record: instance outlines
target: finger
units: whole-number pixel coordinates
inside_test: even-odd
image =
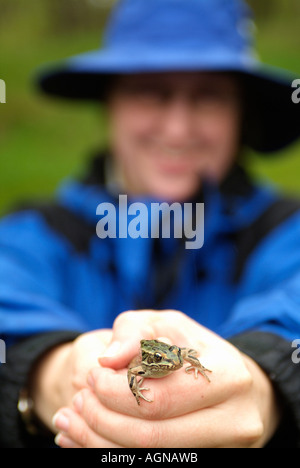
[[[125,414],[140,419],[150,419],[154,420],[171,418],[219,403],[220,399],[219,392],[219,386],[216,380],[218,376],[211,377],[211,384],[204,378],[195,379],[192,375],[186,373],[183,369],[164,378],[158,379],[148,379],[143,383],[150,389],[144,394],[154,402],[150,403],[140,399],[140,405],[138,405],[129,387],[126,372],[122,371],[115,371],[111,369],[96,369],[91,370],[89,380],[92,385],[93,391],[100,402],[110,410]],[[231,391],[231,383],[222,389],[222,401]]]
[[[138,448],[190,448],[245,447],[250,446],[255,436],[256,422],[249,419],[249,406],[245,409],[244,401],[229,403],[198,411],[174,418],[156,421],[135,418],[112,411],[99,403],[95,395],[88,390],[84,390],[80,392],[81,399],[80,414],[89,426],[93,433],[100,435],[100,440],[110,440],[111,444],[123,447]]]
[[[54,440],[55,444],[61,448],[82,448],[82,447],[78,445],[72,440],[62,433],[58,433],[55,438]]]
[[[151,430],[150,421],[146,421],[142,419],[137,420],[133,417],[122,414],[109,409],[101,404],[95,395],[90,391],[86,389],[78,393],[74,402],[76,409],[92,431],[100,436],[102,440],[110,440],[110,443],[120,447],[128,447],[133,448],[151,446],[155,446],[155,442],[151,438]],[[137,431],[140,434],[137,436]]]
[[[249,373],[238,351],[230,345],[223,346],[223,342],[221,339],[218,347],[205,349],[200,359],[200,363],[212,371],[209,375],[210,383],[200,375],[196,379],[192,372],[188,373],[182,368],[163,378],[157,379],[145,378],[145,386],[150,388],[146,395],[154,403],[149,403],[142,400],[139,407],[129,388],[126,370],[118,371],[111,369],[94,368],[90,371],[88,380],[93,390],[102,404],[113,410],[139,418],[154,419],[164,419],[179,416],[190,412],[220,404],[231,397],[233,393],[240,392],[249,382]]]
[[[130,361],[139,351],[141,339],[151,339],[155,338],[154,333],[153,321],[156,314],[152,311],[128,311],[119,315],[115,321],[113,327],[113,335],[112,340],[109,346],[99,358],[100,365],[104,367],[110,367],[116,369],[120,369],[126,367]]]
[[[157,339],[157,337],[165,336],[166,329],[169,333],[165,340],[167,343],[191,347],[195,342],[201,350],[202,348],[202,342],[209,337],[215,337],[215,335],[179,311],[169,310],[158,311],[150,310],[141,310],[137,311],[130,311],[120,314],[116,319],[113,326],[113,336],[110,345],[99,358],[99,362],[101,366],[119,369],[126,367],[132,358],[139,352],[141,339]]]
[[[155,339],[157,340],[167,344],[171,345],[173,344],[171,340],[170,339],[170,338],[164,336],[160,336]]]
[[[60,431],[55,438],[55,443],[63,448],[117,448],[117,445],[108,440],[104,439],[99,435],[93,432],[84,419],[75,411],[70,408],[62,408],[53,418],[53,426]]]

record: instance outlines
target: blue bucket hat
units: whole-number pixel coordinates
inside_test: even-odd
[[[72,57],[63,62],[45,69],[39,74],[38,83],[42,90],[49,94],[75,99],[102,99],[105,95],[106,86],[110,75],[152,72],[189,71],[202,71],[233,72],[239,75],[244,85],[245,95],[245,115],[243,129],[243,143],[260,152],[268,153],[281,149],[295,140],[300,136],[300,107],[292,103],[292,81],[295,77],[288,73],[262,64],[257,58],[254,47],[252,15],[247,5],[241,0],[120,0],[115,7],[105,30],[101,48],[97,50]]]

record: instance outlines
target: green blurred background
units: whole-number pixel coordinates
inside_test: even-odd
[[[36,197],[46,197],[53,193],[60,180],[65,177],[80,172],[89,153],[106,142],[105,113],[98,104],[75,103],[41,96],[33,86],[33,71],[46,62],[53,61],[98,47],[101,30],[114,0],[0,0],[0,78],[5,80],[7,88],[7,103],[0,106],[0,212],[4,212],[20,200]],[[263,61],[273,65],[293,70],[300,79],[300,0],[248,0],[256,15],[258,51]],[[251,154],[249,161],[250,170],[258,177],[267,178],[287,192],[300,194],[300,142],[272,158],[265,160],[258,154]]]

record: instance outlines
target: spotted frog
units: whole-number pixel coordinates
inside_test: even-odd
[[[193,349],[179,347],[174,345],[170,345],[157,340],[141,340],[141,354],[133,359],[129,365],[128,374],[128,381],[130,389],[136,399],[138,406],[141,398],[148,402],[154,401],[145,397],[141,392],[150,389],[141,386],[145,378],[160,378],[166,376],[182,367],[185,360],[192,365],[185,369],[187,373],[193,371],[196,379],[199,371],[208,382],[211,382],[206,373],[211,371],[203,366],[197,358],[198,352]],[[141,378],[138,382],[137,377],[140,376]]]

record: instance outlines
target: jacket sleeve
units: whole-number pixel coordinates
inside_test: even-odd
[[[234,307],[227,321],[222,326],[220,334],[227,337],[253,330],[257,330],[274,333],[291,342],[300,337],[300,213],[297,213],[270,233],[256,248],[248,260],[238,289],[237,299]]]
[[[20,391],[26,387],[31,370],[38,359],[52,347],[74,339],[88,328],[82,316],[66,303],[65,281],[67,269],[73,267],[70,261],[72,257],[71,246],[67,241],[50,229],[38,211],[31,210],[12,214],[3,219],[0,224],[0,337],[7,344],[6,362],[0,366],[0,446],[9,447],[53,446],[53,436],[48,434],[32,437],[26,431],[18,413],[17,407]]]
[[[0,338],[5,341],[7,349],[5,363],[0,366],[0,446],[13,447],[47,446],[53,444],[53,436],[45,436],[30,437],[24,428],[17,409],[20,392],[27,384],[30,372],[35,362],[46,352],[53,347],[74,339],[87,328],[83,317],[65,303],[65,274],[70,262],[66,261],[71,254],[69,244],[49,229],[40,214],[32,210],[11,214],[0,222]]]
[[[273,384],[280,405],[282,410],[282,417],[280,425],[272,439],[267,443],[267,448],[300,448],[300,394],[299,390],[300,386],[300,363],[296,363],[292,358],[292,349],[290,343],[277,335],[269,333],[251,331],[246,333],[232,337],[229,341],[241,351],[249,356],[266,372]]]
[[[267,373],[273,384],[283,408],[283,418],[278,431],[269,446],[289,447],[300,446],[300,363],[292,357],[297,353],[294,346],[300,338],[300,217],[298,213],[276,228],[271,234],[260,243],[248,261],[240,287],[239,298],[227,322],[222,329],[221,334],[245,353],[254,359]]]
[[[70,331],[56,331],[54,332],[42,333],[23,339],[8,348],[6,363],[0,366],[0,447],[10,448],[50,447],[54,446],[53,435],[50,431],[38,426],[38,422],[34,423],[38,429],[34,435],[27,431],[18,410],[18,402],[20,397],[21,391],[28,388],[28,384],[30,373],[37,361],[47,352],[53,348],[61,344],[72,341],[77,338],[78,333]]]
[[[0,334],[9,344],[22,337],[54,330],[71,330],[86,331],[86,325],[84,319],[65,303],[65,274],[69,264],[66,260],[70,255],[70,245],[54,232],[50,230],[38,212],[30,211],[23,211],[9,216],[1,221],[0,226]]]

